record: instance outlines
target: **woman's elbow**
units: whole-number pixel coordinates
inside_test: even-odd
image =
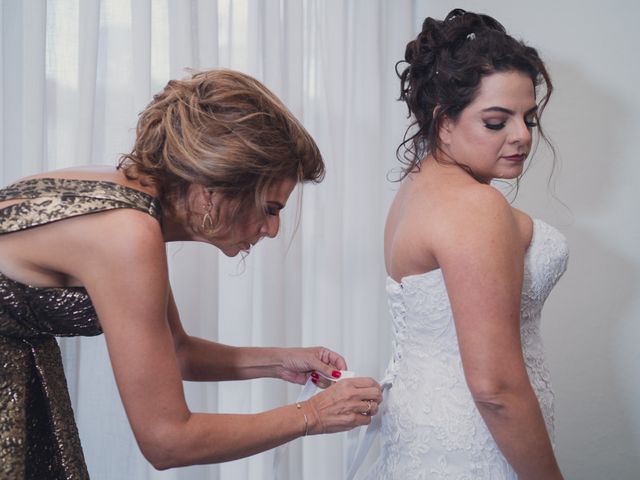
[[[161,432],[157,428],[155,432],[148,431],[141,435],[135,435],[141,452],[145,458],[155,469],[161,471],[190,464],[184,455],[183,443],[176,433],[170,433],[165,430]]]
[[[145,458],[155,469],[160,471],[169,469],[184,465],[184,463],[180,461],[179,456],[172,452],[171,449],[163,445],[153,444],[145,444],[139,443],[140,449]]]

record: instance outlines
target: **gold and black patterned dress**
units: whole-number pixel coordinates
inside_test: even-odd
[[[95,310],[84,287],[34,287],[12,280],[0,272],[0,479],[86,479],[88,475],[67,388],[59,349],[54,336],[94,336],[102,333]],[[21,181],[0,190],[0,201],[15,200],[19,202],[0,210],[0,236],[71,217],[120,208],[131,208],[146,212],[160,221],[161,213],[158,199],[143,192],[110,182],[102,181],[43,178]]]

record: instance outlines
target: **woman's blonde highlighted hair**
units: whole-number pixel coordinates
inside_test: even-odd
[[[316,143],[302,125],[276,96],[261,83],[248,75],[229,70],[211,70],[193,74],[191,78],[170,81],[161,93],[157,94],[139,117],[135,143],[131,152],[122,156],[119,166],[129,178],[138,178],[141,174],[155,186],[165,215],[175,215],[177,203],[184,202],[190,185],[198,184],[213,192],[221,194],[228,200],[224,221],[218,221],[212,234],[221,232],[232,226],[253,205],[261,215],[265,215],[266,194],[270,186],[279,181],[292,179],[298,182],[321,182],[325,172],[323,160]],[[214,218],[221,220],[219,205],[214,205]]]

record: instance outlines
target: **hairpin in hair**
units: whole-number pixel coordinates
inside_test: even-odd
[[[467,41],[468,40],[474,40],[476,38],[476,34],[474,32],[472,32],[470,33],[466,36]]]

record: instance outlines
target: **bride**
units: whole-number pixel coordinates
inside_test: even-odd
[[[548,73],[536,50],[509,36],[500,23],[491,17],[455,9],[443,21],[427,18],[418,37],[407,45],[405,60],[408,65],[401,75],[401,94],[415,120],[416,133],[405,138],[407,150],[403,181],[388,214],[385,232],[385,262],[389,276],[387,288],[394,325],[394,353],[386,377],[392,385],[383,406],[382,454],[366,478],[387,479],[562,479],[553,450],[553,397],[540,334],[540,312],[547,295],[565,270],[568,252],[565,238],[554,228],[510,206],[504,196],[490,184],[493,179],[519,179],[532,146],[532,135],[553,88]]]

